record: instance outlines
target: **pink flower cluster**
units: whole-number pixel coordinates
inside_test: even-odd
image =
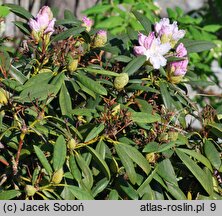
[[[159,21],[161,22],[156,23],[154,27],[156,32],[160,38],[163,44],[164,43],[168,42],[171,43],[171,46],[174,47],[176,43],[177,43],[179,39],[183,38],[185,34],[185,30],[179,30],[177,24],[177,23],[175,20],[171,25],[168,18],[164,18]]]
[[[43,6],[38,13],[35,19],[30,19],[28,23],[28,24],[32,31],[33,36],[37,39],[37,37],[42,36],[43,34],[47,35],[46,34],[50,36],[54,31],[55,19],[53,16],[51,9],[47,6]]]
[[[134,51],[135,55],[145,55],[148,62],[152,65],[154,69],[158,69],[162,66],[167,66],[167,60],[164,55],[168,53],[172,48],[174,48],[178,41],[185,36],[185,30],[179,30],[176,21],[171,24],[168,18],[162,18],[159,22],[155,23],[154,27],[155,31],[148,33],[150,34],[147,36],[139,32],[138,39],[139,46],[134,46]],[[172,72],[173,69],[175,76],[184,75],[187,70],[188,59],[169,63],[168,66]],[[187,55],[187,51],[182,42],[176,49],[176,57],[184,57]]]

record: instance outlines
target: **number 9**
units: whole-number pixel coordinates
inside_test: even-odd
[[[215,203],[211,203],[210,205],[211,211],[215,211],[216,209],[216,204]]]

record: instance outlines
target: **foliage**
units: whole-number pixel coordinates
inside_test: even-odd
[[[0,171],[0,199],[170,199],[221,199],[221,142],[220,138],[222,133],[221,112],[217,112],[212,106],[206,105],[201,112],[195,100],[190,100],[185,83],[194,83],[200,86],[207,86],[212,83],[206,80],[207,74],[197,75],[198,70],[197,63],[203,61],[208,68],[206,57],[210,49],[214,47],[214,43],[208,41],[215,39],[211,33],[213,26],[200,28],[201,34],[208,31],[209,39],[197,36],[190,24],[199,25],[199,20],[183,15],[179,8],[175,11],[169,10],[169,16],[173,19],[181,22],[180,28],[188,28],[187,38],[181,40],[187,49],[190,63],[187,73],[179,83],[170,82],[167,66],[155,70],[145,56],[134,56],[133,47],[137,45],[138,29],[146,35],[152,30],[155,22],[159,20],[158,16],[153,17],[154,6],[144,14],[140,11],[152,2],[131,0],[125,5],[132,5],[133,12],[128,15],[133,19],[128,19],[125,12],[119,11],[121,19],[131,25],[126,31],[110,17],[106,18],[102,14],[95,18],[95,27],[102,28],[110,22],[108,37],[102,40],[96,29],[87,30],[83,22],[76,19],[69,10],[64,12],[64,19],[56,20],[55,31],[44,28],[38,31],[26,23],[33,17],[28,11],[15,5],[7,5],[11,11],[24,19],[14,24],[26,35],[18,51],[14,53],[8,53],[4,46],[5,38],[2,39],[0,51],[0,69],[1,73],[0,94]],[[118,11],[117,7],[111,10],[107,3],[88,10],[87,14],[97,14],[101,11]],[[201,130],[195,131],[185,120],[189,114],[201,122]],[[171,48],[170,55],[164,56],[168,63],[185,60],[173,55],[175,48]],[[99,25],[97,20],[104,19],[103,23]],[[49,24],[53,19],[49,17]]]

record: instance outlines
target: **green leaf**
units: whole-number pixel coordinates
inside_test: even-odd
[[[222,26],[220,25],[214,24],[210,24],[212,25],[206,25],[202,28],[204,31],[213,32],[213,33],[217,31],[222,28]]]
[[[123,24],[124,20],[122,17],[118,16],[111,16],[109,17],[108,17],[102,21],[99,22],[96,26],[96,28],[102,28],[106,27],[106,29],[110,29],[114,28]]]
[[[124,68],[123,73],[128,73],[129,77],[130,76],[137,72],[140,67],[144,64],[146,60],[146,56],[142,56],[144,55],[140,56],[139,56],[135,58],[127,64],[128,65]]]
[[[51,43],[54,42],[55,42],[66,39],[71,36],[76,36],[83,32],[85,29],[85,27],[75,27],[71,28],[61,33],[60,33],[52,38]]]
[[[7,16],[10,12],[9,7],[3,6],[1,4],[0,9],[0,18],[3,18]]]
[[[102,123],[99,125],[94,127],[89,133],[85,139],[84,143],[85,142],[87,142],[95,138],[103,131],[105,127],[103,123]]]
[[[54,171],[56,171],[63,167],[64,161],[65,163],[66,155],[66,142],[63,136],[64,135],[60,135],[57,139],[55,145],[54,144],[53,160],[53,165]]]
[[[132,160],[125,151],[125,149],[124,147],[123,149],[121,144],[116,144],[115,147],[117,153],[125,169],[130,181],[131,181],[132,184],[135,184],[137,180],[137,175],[135,171],[134,165]]]
[[[9,73],[12,77],[20,83],[23,84],[27,81],[27,78],[23,75],[21,71],[20,71],[15,67],[12,65],[11,65]]]
[[[106,146],[105,142],[101,139],[100,139],[97,145],[95,150],[100,154],[103,160],[105,159],[106,155]]]
[[[168,190],[171,194],[176,200],[187,200],[187,198],[183,192],[179,187],[180,186],[175,186],[177,185],[170,183],[172,182],[166,182],[168,189]]]
[[[109,4],[107,5],[96,5],[92,7],[91,7],[88,9],[83,11],[82,13],[88,15],[92,14],[93,15],[103,13],[110,9],[110,8],[113,6]]]
[[[175,20],[177,17],[177,12],[174,10],[170,8],[167,8],[167,13],[170,19],[171,18]]]
[[[31,78],[27,80],[23,86],[24,89],[30,87],[31,87],[38,84],[38,88],[40,84],[41,85],[44,84],[48,84],[48,83],[53,76],[53,73],[49,72],[44,72],[46,73],[41,73],[31,77]]]
[[[14,23],[21,31],[27,35],[30,35],[30,30],[28,29],[28,25],[27,24],[20,21],[15,21]]]
[[[68,187],[64,187],[62,193],[60,194],[63,199],[66,200],[75,200],[75,197]]]
[[[151,113],[153,109],[152,107],[153,106],[149,104],[146,100],[137,98],[136,97],[135,101],[138,105],[141,112],[150,113]]]
[[[213,122],[215,123],[208,123],[207,126],[210,126],[215,129],[221,132],[222,132],[222,124],[221,123],[217,123]]]
[[[80,154],[76,154],[75,156],[76,160],[77,163],[81,170],[82,170],[84,179],[82,181],[87,189],[90,190],[92,188],[93,184],[93,177],[92,172],[87,163],[84,159]]]
[[[73,186],[67,185],[67,186],[73,195],[79,200],[92,200],[94,199],[92,195],[87,191],[85,189],[77,187],[78,186]]]
[[[149,19],[144,15],[139,12],[135,11],[132,11],[132,12],[140,23],[141,23],[146,32],[146,34],[149,34],[150,33],[152,29],[151,25],[152,25]]]
[[[198,53],[196,52],[201,52],[207,50],[209,50],[217,46],[213,43],[208,41],[196,40],[183,39],[183,40],[180,41],[184,44],[184,45],[186,48],[189,54],[190,53],[194,52]]]
[[[157,172],[158,166],[157,166],[147,178],[144,182],[143,180],[143,182],[137,190],[137,191],[141,198],[143,195],[144,195],[146,187],[148,186],[146,185],[149,185],[153,178],[156,172]]]
[[[5,191],[0,191],[0,200],[8,200],[12,199],[21,195],[21,192],[17,190],[9,190]]]
[[[89,146],[87,146],[88,151],[89,150],[93,157],[96,163],[97,163],[101,170],[105,175],[108,180],[110,180],[111,176],[109,168],[107,165],[107,164],[100,154],[92,148]]]
[[[69,165],[71,173],[74,178],[79,183],[81,180],[81,172],[80,172],[78,167],[76,163],[75,157],[72,155],[70,155],[69,160]]]
[[[178,186],[178,185],[174,169],[172,165],[170,160],[169,159],[166,159],[162,160],[162,161],[158,163],[158,167],[157,172],[163,179],[177,186]]]
[[[60,91],[59,98],[59,102],[62,114],[63,115],[67,116],[71,116],[72,104],[71,100],[70,95],[67,88],[66,87],[65,83],[63,83]]]
[[[77,109],[73,109],[71,112],[72,115],[82,116],[86,116],[91,117],[92,115],[97,113],[98,112],[94,109],[82,108],[75,108]]]
[[[80,91],[83,91],[88,94],[95,99],[96,99],[96,95],[95,95],[94,91],[91,90],[83,85],[81,85],[83,84],[78,81],[77,82],[78,84],[80,89],[82,90]],[[83,95],[79,93],[81,96]],[[84,96],[86,95],[82,96],[85,98]]]
[[[151,142],[147,144],[146,145],[143,150],[142,152],[150,153],[151,152],[157,152],[159,148],[159,144],[156,142]]]
[[[71,18],[69,20],[68,18],[66,19],[57,20],[56,23],[58,25],[65,25],[69,24],[70,25],[77,26],[81,24],[81,21]]]
[[[31,13],[22,7],[18,5],[14,4],[5,4],[5,6],[9,7],[11,11],[17,15],[22,18],[26,18],[24,19],[28,20],[33,17]]]
[[[172,97],[171,97],[167,87],[166,82],[160,82],[160,88],[161,94],[165,107],[170,110],[173,108],[173,101]]]
[[[217,150],[213,143],[209,140],[205,140],[204,145],[204,152],[206,156],[209,160],[215,169],[216,167],[217,171],[220,167],[221,165],[220,153]]]
[[[78,80],[85,86],[92,91],[101,95],[107,95],[107,91],[106,88],[104,88],[100,83],[99,85],[98,81],[94,81],[94,80],[86,76],[82,73],[81,74],[79,73],[76,75]]]
[[[208,179],[204,171],[189,157],[184,153],[178,149],[175,149],[176,153],[178,156],[186,166],[196,178],[200,183],[209,195],[212,193],[212,189],[209,184]]]
[[[122,147],[121,148],[125,151],[125,152],[131,159],[133,161],[148,175],[151,169],[150,165],[149,163],[143,155],[134,147],[128,144],[122,143],[117,144]]]
[[[151,123],[156,122],[161,120],[161,118],[158,114],[154,114],[143,112],[132,112],[130,117],[132,121],[139,123]]]
[[[124,55],[120,55],[114,58],[114,59],[119,62],[122,62],[127,63],[133,59],[129,57]]]
[[[39,147],[34,145],[34,149],[37,156],[43,166],[48,174],[51,176],[52,172],[53,172],[51,167],[47,159],[46,158],[46,157]]]
[[[118,200],[119,196],[119,195],[117,191],[118,190],[112,189],[109,194],[108,197],[109,200]]]
[[[107,178],[104,178],[102,179],[96,183],[96,185],[92,188],[92,192],[94,198],[95,197],[100,193],[103,192],[109,183],[109,179],[108,181]]]
[[[78,69],[83,69],[91,73],[100,74],[109,76],[113,76],[116,77],[120,75],[121,74],[110,71],[101,69],[96,69],[88,67],[84,68],[80,68]]]
[[[52,95],[54,91],[54,85],[48,84],[42,84],[41,87],[38,85],[31,86],[25,89],[21,92],[19,96],[20,96],[21,101],[26,102],[30,102],[34,100],[38,99],[39,101],[44,100],[50,97],[50,95]]]
[[[124,182],[120,183],[120,186],[123,191],[127,194],[127,196],[133,200],[138,200],[138,194],[136,190],[131,186],[133,185],[131,185],[127,182]]]
[[[211,170],[212,173],[213,171],[211,164],[207,158],[200,153],[196,152],[193,150],[186,149],[180,148],[179,149],[179,150],[193,157],[203,164],[210,170]]]

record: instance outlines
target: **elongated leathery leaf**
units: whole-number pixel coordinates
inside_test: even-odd
[[[128,65],[124,68],[123,73],[128,73],[129,76],[133,75],[136,71],[137,72],[140,67],[145,63],[146,59],[146,57],[144,56],[139,56],[135,58],[127,64]]]
[[[99,94],[103,95],[107,95],[107,91],[106,88],[103,87],[99,82],[95,81],[92,79],[86,76],[82,73],[79,73],[76,75],[78,80],[85,86],[92,91]]]
[[[210,187],[210,182],[209,184],[208,179],[205,172],[189,157],[184,153],[178,149],[177,148],[176,153],[178,156],[187,167],[200,183],[209,195],[212,193],[213,189],[213,188]]]
[[[63,136],[61,134],[57,139],[55,145],[54,144],[53,160],[53,167],[55,171],[59,170],[63,165],[65,161],[66,157],[66,142]]]
[[[204,143],[204,151],[206,156],[212,164],[216,169],[219,169],[221,165],[220,153],[219,153],[214,145],[210,140],[206,140]]]
[[[109,181],[110,178],[111,177],[109,168],[105,161],[99,153],[89,146],[87,146],[88,151],[89,150],[93,157],[96,162],[101,169],[102,171],[106,176]]]
[[[60,91],[59,97],[59,101],[61,109],[62,115],[70,116],[71,115],[72,105],[71,98],[67,88],[66,87],[65,82],[64,84],[63,82],[62,87]]]
[[[38,146],[34,146],[34,149],[37,156],[43,166],[49,175],[53,174],[52,173],[52,169],[47,159],[46,158],[46,157],[39,147]]]
[[[151,23],[149,19],[144,15],[137,11],[132,11],[135,16],[137,19],[142,25],[146,32],[146,34],[149,34],[150,33],[152,29],[151,27]]]
[[[137,179],[137,175],[135,171],[134,165],[132,159],[126,154],[125,149],[124,150],[120,144],[116,144],[115,147],[117,153],[123,165],[130,180],[132,184],[135,184]]]
[[[144,156],[134,147],[131,146],[131,145],[123,143],[119,143],[118,146],[122,148],[125,152],[131,159],[133,161],[148,175],[151,169],[151,168],[148,162]]]

